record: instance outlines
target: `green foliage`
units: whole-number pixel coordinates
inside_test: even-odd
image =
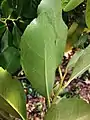
[[[64,11],[69,11],[76,8],[79,4],[80,4],[85,0],[69,0],[65,1],[67,0],[62,0],[62,3]]]
[[[22,37],[21,44],[21,60],[23,68],[28,78],[32,84],[34,88],[43,95],[48,98],[49,95],[51,95],[52,90],[54,82],[55,76],[55,71],[56,67],[60,64],[63,54],[65,46],[66,41],[67,29],[62,19],[62,16],[60,19],[59,17],[61,13],[60,4],[59,0],[55,3],[55,1],[53,0],[51,4],[51,8],[49,8],[49,5],[50,1],[46,1],[46,2],[45,6],[43,3],[44,1],[41,2],[38,9],[38,18],[33,20],[29,26],[26,29]],[[38,80],[37,84],[34,83]],[[30,66],[27,65],[30,64]],[[52,7],[52,11],[51,9]],[[62,45],[61,43],[62,41]],[[36,61],[37,59],[37,63]]]
[[[25,96],[23,89],[19,81],[11,76],[15,74],[21,67],[24,71],[26,76],[29,80],[33,87],[41,94],[46,98],[46,103],[49,108],[45,117],[45,120],[67,120],[65,119],[74,120],[89,120],[89,105],[83,101],[79,99],[75,98],[69,99],[63,99],[58,102],[57,97],[62,93],[72,80],[82,75],[85,71],[89,69],[90,65],[90,45],[86,44],[90,36],[89,35],[90,24],[89,21],[90,16],[89,7],[89,0],[87,0],[87,4],[82,0],[23,0],[1,0],[0,3],[0,67],[0,118],[12,120],[9,114],[21,119],[26,120]],[[61,79],[60,84],[53,89],[56,68],[61,64],[63,55],[65,51],[65,46],[67,49],[67,51],[73,47],[79,48],[80,50],[76,52],[74,56],[73,56],[68,64],[64,75],[61,73],[60,66],[59,69]],[[74,68],[70,78],[67,82],[64,82],[65,77],[67,74],[68,70]],[[82,10],[80,7],[83,3],[86,7]],[[52,96],[52,92],[54,95],[52,99]],[[66,32],[68,27],[68,33]]]
[[[85,41],[86,40],[88,39],[85,37],[85,34],[84,37],[85,38],[86,38],[85,40],[84,40],[83,39],[82,37],[81,39],[79,38],[83,36],[82,34],[84,30],[85,26],[77,23],[78,22],[73,22],[68,31],[68,35],[67,42],[68,45],[66,48],[66,50],[67,52],[69,48],[68,47],[69,45],[69,47],[76,46],[74,47],[78,47],[82,46],[83,48],[83,45],[81,41],[84,41],[84,42],[85,44]]]
[[[5,28],[5,24],[4,23],[0,21],[0,37],[1,39],[3,32],[4,34]]]
[[[90,58],[90,44],[83,52],[82,54],[77,61],[74,68],[71,76],[70,79],[71,80],[79,76],[85,72],[85,71],[89,69],[90,65],[90,60],[87,58]]]
[[[82,100],[81,100],[77,98],[72,98],[70,99],[63,99],[59,101],[61,102],[52,105],[50,109],[48,111],[45,117],[45,120],[68,120],[66,119],[71,120],[89,120],[90,116],[89,112],[90,114],[90,105],[89,105]]]
[[[10,42],[11,44],[12,40],[12,36],[9,30],[8,29],[7,27],[6,30],[7,31],[5,31],[3,36],[1,40],[1,50],[2,52],[6,49],[8,48]]]
[[[13,79],[11,75],[5,70],[0,67],[0,109],[1,109],[13,115],[14,116],[19,117],[17,118],[22,118],[23,120],[26,119],[26,114],[25,101],[25,97],[23,89],[20,82],[16,79]]]
[[[36,17],[37,15],[37,9],[39,4],[41,0],[27,0],[27,2],[24,0],[24,4],[22,12],[22,16],[27,18],[32,19]]]
[[[15,23],[14,22],[14,26],[12,31],[13,41],[13,45],[17,48],[19,48],[21,37],[22,33],[21,32]]]
[[[87,4],[86,11],[86,23],[89,29],[90,29],[90,21],[89,23],[90,19],[90,1],[88,0],[87,0]]]
[[[19,70],[20,66],[20,57],[19,53],[17,49],[13,47],[9,47],[3,51],[0,55],[0,66],[2,66],[5,70],[6,68],[8,72],[12,73],[12,74],[16,72],[18,68]],[[12,55],[12,53],[13,53],[13,54]]]
[[[9,6],[7,0],[3,0],[2,4],[1,5],[3,16],[4,17],[9,17],[7,16],[11,15],[12,11],[13,11]]]
[[[67,69],[71,69],[71,68],[75,67],[75,65],[78,60],[82,54],[83,54],[84,50],[79,50],[81,51],[77,51],[72,57],[69,62],[67,66]]]

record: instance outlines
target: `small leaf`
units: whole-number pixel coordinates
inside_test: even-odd
[[[1,48],[0,48],[2,52],[8,47],[8,30],[7,28],[1,40]]]
[[[21,118],[24,120],[26,120],[26,114],[25,101],[25,97],[23,89],[20,83],[17,79],[12,79],[12,76],[5,70],[1,68],[0,69],[0,109],[1,109],[7,112],[16,117]]]
[[[63,10],[67,12],[74,9],[85,0],[70,0],[67,4],[63,9]]]
[[[12,34],[11,33],[8,29],[7,27],[6,30],[7,31],[5,31],[3,36],[1,40],[1,49],[0,47],[1,51],[2,52],[10,46],[13,46]]]
[[[88,28],[90,29],[90,0],[87,0],[86,11],[86,16],[85,14],[86,19],[86,23]]]
[[[21,38],[22,33],[21,32],[17,26],[15,25],[17,24],[14,24],[13,31],[12,30],[13,38],[13,45],[17,48],[19,48],[19,46]]]
[[[84,50],[80,50],[76,52],[72,57],[69,62],[67,66],[67,69],[70,69],[75,66],[75,65],[79,58],[83,53]]]
[[[13,47],[9,47],[3,51],[0,55],[0,67],[1,65],[4,69],[8,69],[6,70],[11,73],[15,73],[19,68],[20,70],[20,58],[19,51],[15,48]]]
[[[4,18],[5,17],[9,17],[7,16],[11,15],[12,11],[13,11],[12,8],[9,7],[7,0],[3,0],[1,6]]]
[[[76,98],[73,98],[69,99],[62,99],[59,103],[55,104],[53,104],[49,110],[47,112],[45,118],[45,120],[89,120],[90,118],[90,105],[88,104],[84,101],[80,99]]]
[[[74,67],[72,74],[70,78],[70,81],[84,73],[85,71],[89,69],[90,65],[90,44],[83,52],[81,56],[79,58],[75,65],[75,69]]]

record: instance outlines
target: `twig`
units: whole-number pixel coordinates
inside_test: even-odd
[[[62,77],[61,82],[58,89],[52,102],[52,103],[56,102],[57,96],[64,90],[65,86],[63,87],[62,88],[63,82],[64,81],[66,74],[67,76],[67,70],[66,68],[64,76]]]

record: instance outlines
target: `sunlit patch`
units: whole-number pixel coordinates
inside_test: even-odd
[[[72,51],[73,50],[69,50],[69,51],[64,53],[64,54],[67,58],[69,53],[70,54]]]
[[[32,23],[36,25],[37,23],[35,18],[32,22]]]
[[[88,117],[88,115],[86,115],[81,117],[80,117],[77,119],[75,120],[89,120]]]

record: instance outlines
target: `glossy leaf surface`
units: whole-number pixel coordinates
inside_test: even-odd
[[[23,89],[20,82],[16,79],[13,79],[11,75],[5,70],[0,67],[0,109],[2,109],[16,117],[21,118],[24,120],[24,119],[26,120],[26,112],[25,101],[25,97]]]

